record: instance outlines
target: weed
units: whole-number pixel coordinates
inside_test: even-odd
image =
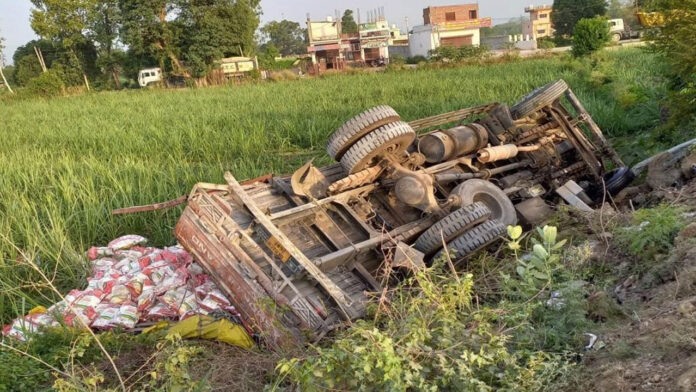
[[[657,254],[665,254],[672,246],[674,240],[678,233],[685,225],[682,208],[664,204],[654,208],[642,209],[635,212],[632,218],[632,226],[617,229],[615,233],[618,243],[626,247],[629,252],[636,256],[641,260],[645,262],[653,261]]]

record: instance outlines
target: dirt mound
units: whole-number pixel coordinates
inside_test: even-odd
[[[691,223],[680,232],[668,257],[654,263],[664,266],[665,279],[662,283],[649,287],[653,283],[632,275],[623,280],[615,289],[611,296],[616,300],[619,293],[622,300],[616,302],[620,315],[611,319],[604,324],[598,324],[598,331],[591,331],[600,337],[596,345],[583,357],[577,379],[564,390],[631,391],[696,391],[696,315],[696,223]],[[692,183],[690,187],[696,187],[696,183]]]

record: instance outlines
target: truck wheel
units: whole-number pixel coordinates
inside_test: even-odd
[[[385,125],[369,133],[360,139],[347,150],[339,162],[350,175],[377,164],[377,159],[387,154],[402,154],[416,138],[416,133],[408,123],[400,121]]]
[[[484,203],[478,202],[453,211],[449,214],[437,222],[418,237],[414,244],[415,248],[427,255],[431,254],[443,247],[443,239],[446,244],[461,234],[465,231],[489,218],[492,213]]]
[[[513,118],[517,120],[525,117],[534,112],[535,112],[544,107],[552,104],[564,94],[568,89],[568,85],[564,80],[560,79],[535,90],[524,98],[510,109]]]
[[[615,33],[616,34],[612,34],[611,38],[612,42],[617,43],[621,40],[621,34]]]
[[[509,198],[499,187],[488,181],[480,179],[472,179],[463,182],[453,189],[451,193],[457,195],[461,198],[462,205],[466,206],[478,202],[482,202],[492,211],[491,218],[497,220],[503,224],[508,225],[513,225],[517,223],[517,215],[513,204]]]
[[[454,260],[460,260],[471,255],[477,251],[488,245],[502,236],[506,230],[506,226],[497,220],[489,220],[467,231],[454,240],[448,243],[446,248],[437,253],[432,259],[437,259],[443,257],[446,251],[454,251]]]
[[[635,177],[635,173],[630,169],[626,167],[620,167],[609,172],[604,175],[603,178],[605,182],[606,190],[610,195],[615,196],[632,182]]]
[[[345,123],[330,136],[326,147],[328,155],[336,160],[340,160],[346,151],[358,140],[370,132],[384,125],[395,122],[400,120],[400,116],[391,106],[382,105],[370,109],[354,117]]]

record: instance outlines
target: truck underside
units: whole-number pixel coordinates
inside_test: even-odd
[[[271,348],[316,341],[332,330],[364,316],[369,299],[389,286],[393,270],[413,271],[446,254],[457,264],[499,238],[509,224],[539,224],[561,200],[586,209],[601,203],[606,193],[617,193],[633,179],[592,119],[563,80],[536,90],[512,108],[494,103],[403,123],[396,112],[385,106],[370,109],[347,122],[329,138],[327,152],[340,163],[321,168],[306,164],[290,176],[268,177],[241,182],[227,172],[225,185],[196,184],[188,199],[188,204],[175,230],[178,240],[205,267]]]

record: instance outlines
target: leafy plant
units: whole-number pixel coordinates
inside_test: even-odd
[[[31,94],[42,97],[52,97],[61,95],[64,90],[64,84],[60,77],[54,71],[49,71],[40,74],[40,75],[30,80],[27,85],[27,89]]]
[[[675,237],[684,226],[685,222],[682,215],[684,211],[683,208],[663,204],[653,208],[645,209],[641,209],[635,212],[632,218],[632,226],[619,228],[617,229],[615,234],[619,244],[625,246],[629,252],[645,261],[650,261],[654,259],[657,254],[661,254],[667,252],[672,245]]]
[[[596,17],[591,19],[581,19],[575,26],[573,37],[572,54],[576,57],[581,57],[589,55],[603,48],[610,40],[609,29],[609,25],[604,17]]]
[[[430,54],[436,61],[447,61],[458,62],[475,59],[483,59],[490,51],[484,46],[465,45],[460,47],[442,46],[430,52]]]
[[[473,275],[453,276],[440,260],[430,268],[418,272],[394,290],[390,296],[379,299],[377,310],[370,320],[357,321],[349,330],[341,332],[335,341],[326,347],[315,347],[314,356],[285,360],[278,365],[278,372],[305,391],[332,389],[347,390],[450,390],[475,391],[510,390],[539,390],[544,383],[565,369],[565,361],[559,356],[532,350],[512,350],[511,334],[503,332],[505,328],[500,323],[499,310],[473,305]]]

